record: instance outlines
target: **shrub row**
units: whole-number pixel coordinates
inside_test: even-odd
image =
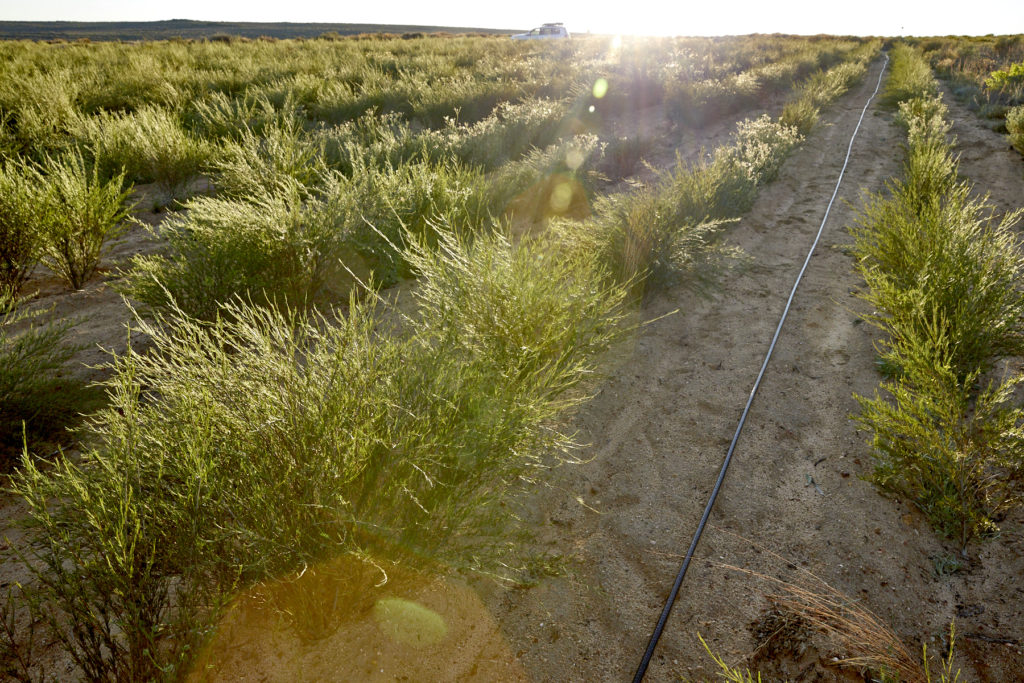
[[[719,251],[714,239],[725,223],[742,215],[753,205],[759,187],[775,178],[785,158],[803,137],[795,126],[785,124],[786,114],[777,122],[767,115],[738,123],[730,143],[689,163],[680,160],[672,171],[664,174],[654,186],[634,192],[601,197],[595,204],[593,217],[582,223],[565,223],[558,228],[582,250],[600,255],[610,274],[620,282],[630,282],[642,290],[648,282],[671,281],[686,273],[696,285],[702,281],[702,266]],[[815,121],[818,108],[841,94],[865,70],[864,63],[879,47],[874,43],[870,49],[858,52],[854,61],[837,65],[823,75],[814,77],[794,95],[797,101],[813,102]]]
[[[945,106],[937,99],[910,99],[900,104],[899,117],[909,134],[903,178],[891,181],[885,194],[868,196],[853,230],[857,268],[867,283],[862,296],[875,312],[865,318],[883,331],[881,366],[890,376],[873,398],[858,397],[862,411],[856,420],[872,435],[875,463],[872,479],[879,486],[907,497],[917,505],[940,533],[955,541],[965,553],[970,540],[995,530],[998,517],[1015,502],[1024,468],[1024,412],[1009,401],[1014,387],[1023,379],[1017,374],[997,382],[989,373],[999,359],[1024,354],[1024,297],[1021,290],[1024,253],[1011,227],[1019,221],[1019,212],[998,217],[986,198],[974,198],[970,184],[960,179],[949,141]]]

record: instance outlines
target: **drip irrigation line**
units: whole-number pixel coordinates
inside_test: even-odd
[[[854,142],[868,108],[878,92],[889,58],[884,52],[885,58],[875,89],[865,105],[850,140],[844,163],[821,224],[794,283],[762,365],[747,400],[717,479],[697,528],[645,652],[633,679],[633,683],[640,683],[643,679],[677,597],[688,568],[721,488],[741,432],[774,350],[797,290],[811,258],[819,242],[848,165]]]

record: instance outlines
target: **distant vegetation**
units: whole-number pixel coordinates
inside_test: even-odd
[[[147,41],[181,39],[194,40],[214,39],[227,40],[234,38],[253,39],[262,38],[287,39],[384,34],[395,36],[443,33],[453,34],[510,35],[523,29],[481,29],[466,27],[448,27],[405,25],[271,22],[216,22],[176,19],[163,21],[145,22],[22,22],[0,21],[0,39],[17,40],[38,40]]]

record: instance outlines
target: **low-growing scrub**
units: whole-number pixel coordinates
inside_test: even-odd
[[[123,222],[129,210],[125,203],[131,188],[124,189],[124,174],[118,174],[108,180],[101,178],[97,165],[89,166],[77,151],[55,158],[48,158],[42,168],[45,186],[40,196],[44,204],[41,220],[43,235],[42,262],[52,270],[72,289],[80,289],[94,274],[110,240],[117,237],[123,229]]]
[[[1017,151],[1024,155],[1024,105],[1009,110],[1006,115],[1006,127],[1012,144]]]
[[[337,262],[359,218],[359,208],[345,181],[337,180],[322,197],[306,199],[303,186],[294,181],[283,181],[269,191],[261,188],[258,194],[232,198],[200,197],[187,202],[188,211],[169,216],[159,229],[169,246],[168,253],[135,257],[123,285],[127,295],[154,308],[177,309],[193,317],[210,320],[220,312],[220,305],[237,297],[265,305],[304,307],[322,300],[329,278],[342,270]]]
[[[944,325],[950,357],[942,359],[961,377],[989,368],[997,358],[1024,353],[1024,297],[1020,290],[1020,279],[1024,271],[1024,259],[1012,229],[1019,219],[1019,212],[997,218],[988,200],[972,198],[970,183],[958,179],[955,162],[944,135],[949,126],[941,118],[916,116],[909,125],[909,144],[904,179],[891,181],[888,196],[869,196],[853,231],[858,268],[868,287],[862,295],[877,313],[868,318],[894,339],[904,334],[922,338],[937,319]],[[909,117],[910,107],[901,107],[901,112]]]
[[[107,178],[123,174],[130,180],[138,183],[155,182],[168,197],[177,197],[186,191],[189,181],[201,172],[211,157],[211,149],[208,143],[193,136],[184,130],[174,114],[157,106],[146,106],[132,113],[122,114],[104,112],[92,117],[81,116],[77,124],[76,138],[91,152],[96,164]]]
[[[899,43],[890,50],[891,60],[890,74],[880,100],[883,104],[894,107],[901,102],[921,97],[932,97],[938,94],[938,84],[929,65],[919,50],[904,43]]]
[[[38,225],[43,202],[39,189],[42,183],[37,171],[25,164],[7,160],[0,163],[0,295],[17,296],[38,262],[42,251],[42,232]]]
[[[91,447],[79,463],[66,460],[44,469],[27,455],[13,489],[30,504],[24,562],[39,581],[22,589],[48,635],[69,653],[83,675],[94,679],[141,680],[182,677],[232,594],[263,579],[287,575],[329,559],[357,555],[378,564],[448,562],[476,567],[510,566],[508,536],[518,523],[516,492],[529,484],[531,474],[571,449],[571,439],[557,428],[558,417],[584,396],[577,388],[592,375],[595,359],[621,332],[623,289],[600,286],[591,260],[563,257],[544,241],[513,244],[495,235],[470,244],[440,229],[439,249],[429,249],[410,235],[407,259],[424,283],[417,293],[418,308],[395,334],[378,324],[381,311],[352,297],[344,316],[321,318],[233,302],[211,324],[197,321],[174,309],[170,318],[133,322],[153,340],[149,354],[128,353],[114,360],[108,387],[110,406],[88,421]]]
[[[38,320],[46,311],[30,311],[24,308],[24,301],[0,292],[0,471],[6,471],[14,460],[13,454],[21,450],[24,437],[34,444],[37,439],[62,440],[75,415],[84,408],[86,393],[80,383],[62,374],[65,365],[77,349],[65,340],[73,321],[66,320],[42,325]]]
[[[1019,502],[1020,485],[1024,477],[1024,410],[1014,407],[1011,399],[1014,389],[1024,378],[1017,376],[998,384],[990,382],[976,396],[974,388],[980,377],[977,371],[963,378],[946,361],[952,341],[943,335],[942,321],[938,318],[929,335],[915,338],[906,332],[893,353],[900,367],[901,377],[881,385],[888,398],[876,393],[874,398],[857,397],[862,409],[857,421],[871,433],[876,462],[871,478],[878,486],[902,495],[919,507],[936,530],[957,543],[964,555],[970,541],[997,530],[995,520]]]
[[[281,123],[274,122],[263,126],[261,130],[242,128],[235,139],[227,141],[215,154],[210,164],[214,184],[219,195],[227,197],[247,197],[273,190],[281,185],[292,181],[307,194],[313,191],[316,185],[321,182],[327,171],[323,158],[323,147],[318,141],[307,136],[298,120],[291,118]]]
[[[937,98],[927,97],[900,103],[899,119],[909,133],[904,178],[890,182],[887,195],[869,195],[853,233],[857,267],[868,286],[861,295],[875,311],[863,317],[884,331],[882,363],[891,376],[874,398],[857,397],[862,409],[857,421],[872,437],[875,466],[871,478],[877,485],[906,497],[921,509],[938,532],[956,542],[965,555],[970,541],[996,530],[996,521],[1006,510],[1019,504],[1024,461],[1020,456],[1024,429],[1024,413],[1010,401],[1020,376],[996,382],[984,376],[1000,358],[1024,354],[1024,295],[1021,288],[1024,254],[1012,228],[1019,221],[1020,211],[997,218],[987,198],[973,198],[971,184],[959,179],[950,146],[944,107]]]

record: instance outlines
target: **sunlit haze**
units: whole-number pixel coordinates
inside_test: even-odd
[[[654,35],[722,35],[756,33],[836,34],[847,35],[956,35],[1011,34],[1024,32],[1024,4],[1018,0],[996,0],[977,5],[961,2],[901,2],[866,0],[855,3],[829,3],[818,0],[793,0],[769,3],[761,0],[736,0],[724,2],[667,3],[662,0],[626,0],[616,3],[605,2],[520,0],[516,2],[460,2],[430,3],[408,0],[389,0],[357,3],[320,0],[276,1],[228,0],[224,1],[180,0],[166,3],[131,0],[38,0],[33,2],[1,1],[0,20],[33,21],[150,21],[176,18],[215,21],[358,23],[524,29],[546,22],[561,21],[574,33],[588,32]]]

